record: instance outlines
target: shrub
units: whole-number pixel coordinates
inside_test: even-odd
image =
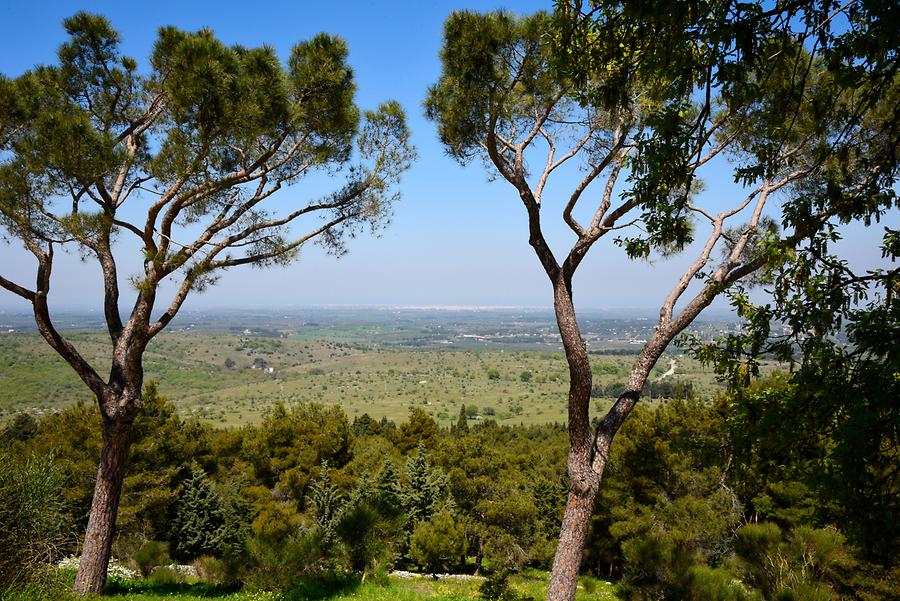
[[[705,566],[698,566],[690,569],[690,581],[688,587],[688,599],[692,601],[762,601],[762,597],[757,591],[753,591],[748,588],[729,571],[721,568],[712,568]]]
[[[169,586],[182,583],[184,580],[181,574],[176,570],[166,566],[162,566],[153,571],[149,578],[149,582],[158,586]]]
[[[75,574],[68,570],[48,569],[32,575],[32,579],[25,583],[21,583],[12,588],[5,589],[0,586],[0,598],[4,601],[76,601],[80,599],[71,592],[71,583]]]
[[[485,599],[491,601],[516,601],[520,598],[510,587],[508,581],[509,573],[504,570],[498,570],[487,577],[479,588],[479,594],[481,599]]]
[[[482,535],[484,557],[488,560],[493,568],[514,573],[519,571],[529,559],[527,552],[523,549],[517,536],[511,533],[498,528],[488,528]]]
[[[592,373],[595,375],[616,375],[619,373],[619,369],[616,365],[604,364],[602,365],[593,365],[591,368]]]
[[[365,579],[369,572],[386,574],[395,557],[395,550],[403,533],[403,514],[396,506],[390,507],[377,498],[365,498],[351,501],[341,515],[335,530],[342,544],[341,548],[351,571]]]
[[[231,583],[231,571],[229,566],[226,561],[215,557],[206,555],[196,558],[191,564],[195,571],[198,578],[205,582],[218,585]]]
[[[625,562],[624,579],[630,599],[643,599],[656,598],[665,599],[684,598],[691,571],[697,559],[694,554],[665,537],[648,536],[628,539],[621,544]]]
[[[445,510],[436,514],[431,521],[419,524],[414,531],[410,541],[410,557],[415,564],[434,574],[446,570],[448,566],[455,565],[463,558],[467,548],[467,541],[465,529],[462,525],[457,523],[449,512]]]
[[[295,587],[285,593],[282,598],[285,601],[298,601],[321,600],[337,598],[343,599],[359,586],[360,581],[354,577],[342,574],[325,574],[296,583]],[[378,599],[387,599],[391,597],[378,595]]]
[[[761,589],[767,598],[802,601],[828,601],[840,598],[835,590],[840,587],[840,583],[856,566],[841,534],[831,529],[818,529],[802,526],[790,531],[783,531],[772,523],[746,525],[738,531],[735,549],[737,556],[736,564],[746,582]]]
[[[288,590],[296,586],[298,582],[309,579],[318,579],[324,576],[328,570],[323,543],[317,531],[300,531],[278,541],[267,537],[255,536],[248,541],[249,556],[243,581],[252,588],[267,590]]]
[[[37,422],[34,417],[27,413],[23,412],[19,412],[14,416],[0,432],[0,444],[7,446],[15,442],[26,442],[32,438],[37,434]]]
[[[133,559],[143,577],[148,577],[156,568],[170,564],[171,560],[167,543],[156,541],[148,541],[133,555]]]
[[[32,578],[42,566],[53,560],[67,540],[72,527],[66,516],[63,492],[64,476],[51,456],[32,456],[25,458],[5,452],[0,452],[0,554],[0,591]]]

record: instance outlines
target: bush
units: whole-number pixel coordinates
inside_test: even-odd
[[[19,412],[14,416],[0,432],[0,443],[7,447],[15,442],[26,442],[33,438],[37,433],[37,422],[34,417],[27,413],[23,412]]]
[[[449,512],[445,510],[436,514],[431,521],[419,524],[414,531],[410,541],[410,558],[417,565],[434,574],[446,570],[448,566],[458,564],[465,554],[467,547],[467,541],[465,529],[462,525],[457,523]]]
[[[386,575],[395,558],[397,545],[403,534],[403,515],[397,507],[389,507],[378,498],[359,500],[352,500],[341,514],[336,530],[341,543],[340,548],[351,571],[362,576],[363,580],[373,571],[376,575]]]
[[[762,601],[762,596],[757,592],[749,589],[728,570],[719,568],[712,568],[705,566],[697,566],[690,571],[690,582],[688,586],[688,599],[692,601]]]
[[[737,556],[736,565],[742,573],[743,580],[761,589],[767,598],[800,601],[828,601],[838,599],[837,587],[855,569],[856,563],[845,544],[844,536],[831,529],[818,529],[802,526],[790,531],[783,531],[773,524],[748,524],[738,531],[735,549]]]
[[[510,532],[495,528],[491,528],[482,535],[484,557],[488,560],[492,568],[513,573],[518,572],[529,559],[527,552],[520,544],[519,537]]]
[[[33,574],[30,581],[16,585],[12,588],[5,589],[0,586],[0,598],[4,601],[75,601],[79,599],[71,591],[71,585],[74,578],[74,572],[50,568]]]
[[[252,588],[267,590],[288,590],[296,586],[299,581],[320,579],[329,571],[322,539],[316,531],[294,533],[281,540],[274,540],[267,537],[255,536],[248,541],[249,556],[243,581]]]
[[[154,570],[148,579],[150,583],[159,586],[169,586],[183,583],[184,579],[180,573],[171,567],[163,566]]]
[[[41,567],[54,560],[60,552],[72,528],[65,513],[63,495],[64,475],[50,456],[31,456],[26,458],[6,452],[0,452],[0,556],[0,592],[33,578]]]
[[[592,374],[597,375],[616,375],[619,373],[619,369],[616,365],[606,364],[600,365],[593,365],[591,368]]]
[[[480,598],[492,601],[516,601],[520,598],[509,586],[508,580],[509,574],[506,570],[500,570],[489,575],[484,581],[479,588],[479,592]]]
[[[212,556],[201,556],[193,561],[191,565],[194,569],[199,579],[205,582],[213,584],[231,584],[231,572],[226,561]]]
[[[900,599],[900,564],[892,567],[879,566],[869,563],[861,563],[849,575],[845,586],[853,591],[860,601],[881,601],[885,599]]]
[[[143,577],[148,577],[156,568],[170,564],[171,560],[167,543],[156,541],[147,541],[133,556],[134,562]]]
[[[171,525],[172,555],[181,561],[191,560],[202,555],[219,554],[221,550],[225,524],[225,505],[200,466],[195,463],[191,467],[190,477],[183,483],[179,496],[173,521]]]
[[[299,601],[320,600],[336,598],[343,598],[359,587],[360,582],[357,578],[347,575],[330,573],[332,574],[323,574],[317,577],[307,579],[297,583],[295,587],[283,595],[284,601]],[[379,595],[378,599],[387,598]]]
[[[689,583],[691,570],[696,566],[697,558],[692,552],[674,543],[666,537],[648,536],[629,539],[622,543],[622,549],[625,560],[624,579],[630,599],[648,599],[652,598],[669,599],[684,598]]]

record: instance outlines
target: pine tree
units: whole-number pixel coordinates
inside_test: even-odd
[[[402,493],[402,502],[409,517],[409,526],[413,528],[421,522],[430,520],[439,510],[449,507],[450,501],[447,497],[447,476],[438,468],[432,468],[429,464],[426,450],[424,445],[420,444],[415,455],[410,457],[407,464],[408,485]]]
[[[402,488],[396,467],[391,462],[387,462],[378,477],[374,479],[367,475],[363,477],[343,507],[335,521],[334,531],[342,542],[351,570],[362,575],[363,582],[369,570],[379,565],[389,566],[406,543],[404,528],[406,521],[401,499]]]
[[[345,504],[345,500],[336,485],[331,481],[330,469],[327,461],[323,461],[320,472],[319,478],[312,483],[310,489],[310,501],[313,507],[316,523],[320,529],[325,543],[330,542],[334,539],[335,529],[342,509]]]
[[[463,404],[460,409],[459,417],[455,426],[454,427],[454,432],[457,436],[461,436],[467,434],[469,430],[467,419],[466,408],[464,404]]]
[[[392,461],[387,461],[379,475],[374,491],[375,501],[382,513],[399,512],[403,511],[403,500],[404,490],[400,480],[400,476],[397,468]]]
[[[181,561],[185,561],[204,555],[218,555],[221,550],[226,515],[224,503],[202,469],[196,462],[191,465],[191,476],[183,483],[172,527],[171,541],[173,557]]]
[[[0,239],[19,241],[32,256],[33,275],[17,282],[8,278],[11,265],[0,265],[0,288],[29,302],[38,331],[89,389],[103,418],[103,443],[74,591],[97,594],[103,591],[127,465],[132,426],[142,407],[144,355],[150,341],[168,327],[189,296],[213,284],[224,270],[246,265],[265,267],[291,262],[307,244],[317,243],[339,256],[357,234],[386,224],[396,198],[395,187],[415,157],[401,106],[393,100],[363,114],[354,102],[355,86],[344,40],[324,33],[294,46],[285,65],[272,47],[227,46],[208,29],[191,32],[161,27],[147,67],[120,52],[121,35],[101,16],[80,12],[63,21],[69,39],[59,47],[55,64],[39,66],[12,79],[0,74]],[[102,312],[110,343],[105,363],[60,331],[47,297],[60,269],[53,259],[73,251],[102,270]],[[279,189],[325,173],[337,186],[311,194],[295,194],[293,202],[277,202]],[[124,265],[131,274],[131,300],[119,286]],[[118,244],[125,236],[136,243]]]

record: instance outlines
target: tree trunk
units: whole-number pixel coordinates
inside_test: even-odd
[[[479,536],[478,549],[476,556],[475,565],[475,569],[474,576],[480,576],[482,568],[483,560],[483,551],[484,547],[483,540]]]
[[[586,346],[581,335],[572,299],[571,281],[560,273],[554,287],[556,317],[565,351],[570,374],[568,409],[569,450],[568,459],[569,493],[550,579],[547,601],[574,601],[578,575],[583,553],[583,546],[602,472],[594,471],[592,464],[593,437],[589,419],[590,396],[592,385],[592,376]]]
[[[103,440],[101,456],[85,538],[73,592],[80,594],[101,594],[105,584],[110,556],[115,524],[126,467],[133,417],[120,414],[115,417],[104,419]]]
[[[586,489],[570,489],[548,588],[546,601],[569,601],[575,599],[579,571],[583,554],[584,542],[600,480],[598,475],[596,485]]]
[[[547,601],[574,601],[579,570],[583,554],[583,547],[597,493],[602,479],[613,438],[621,425],[636,404],[650,371],[671,339],[675,330],[660,328],[642,349],[633,365],[625,390],[594,431],[591,426],[589,416],[592,375],[586,346],[581,335],[572,299],[571,280],[566,278],[565,273],[560,273],[554,284],[554,296],[556,315],[570,373],[568,408],[569,451],[568,458],[569,493],[548,588]]]

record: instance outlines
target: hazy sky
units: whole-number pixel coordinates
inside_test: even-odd
[[[106,15],[123,36],[122,50],[145,68],[158,26],[171,24],[188,31],[210,26],[224,42],[253,46],[269,44],[285,59],[292,45],[323,30],[346,38],[358,88],[357,102],[364,110],[393,97],[405,107],[419,159],[401,182],[402,199],[395,207],[392,223],[377,239],[365,235],[351,242],[349,254],[337,260],[312,247],[302,252],[299,261],[286,269],[258,270],[244,267],[226,272],[216,286],[189,299],[186,308],[336,304],[453,304],[550,306],[550,286],[529,245],[523,206],[506,182],[490,182],[479,161],[464,168],[445,155],[437,140],[435,125],[424,118],[421,107],[427,88],[438,78],[442,24],[450,10],[506,8],[522,14],[553,7],[549,1],[467,2],[460,1],[358,2],[172,2],[160,0],[150,3],[41,1],[4,3],[0,8],[0,73],[14,77],[38,63],[54,63],[56,49],[65,39],[60,21],[80,9]],[[608,243],[600,243],[581,267],[576,282],[576,301],[584,308],[656,308],[689,256],[654,264],[628,262],[621,251]],[[100,309],[99,270],[93,262],[72,255],[59,257],[51,300],[55,308]],[[572,241],[559,216],[567,186],[559,185],[546,193],[548,236],[560,256]],[[18,247],[0,244],[0,274],[29,285],[33,280],[34,260]],[[870,237],[858,226],[847,234],[846,250],[856,264],[878,255]],[[712,175],[708,194],[734,199],[740,192],[728,184],[728,172]],[[26,302],[0,289],[0,310],[28,310]],[[302,184],[280,192],[282,197],[305,194]]]

